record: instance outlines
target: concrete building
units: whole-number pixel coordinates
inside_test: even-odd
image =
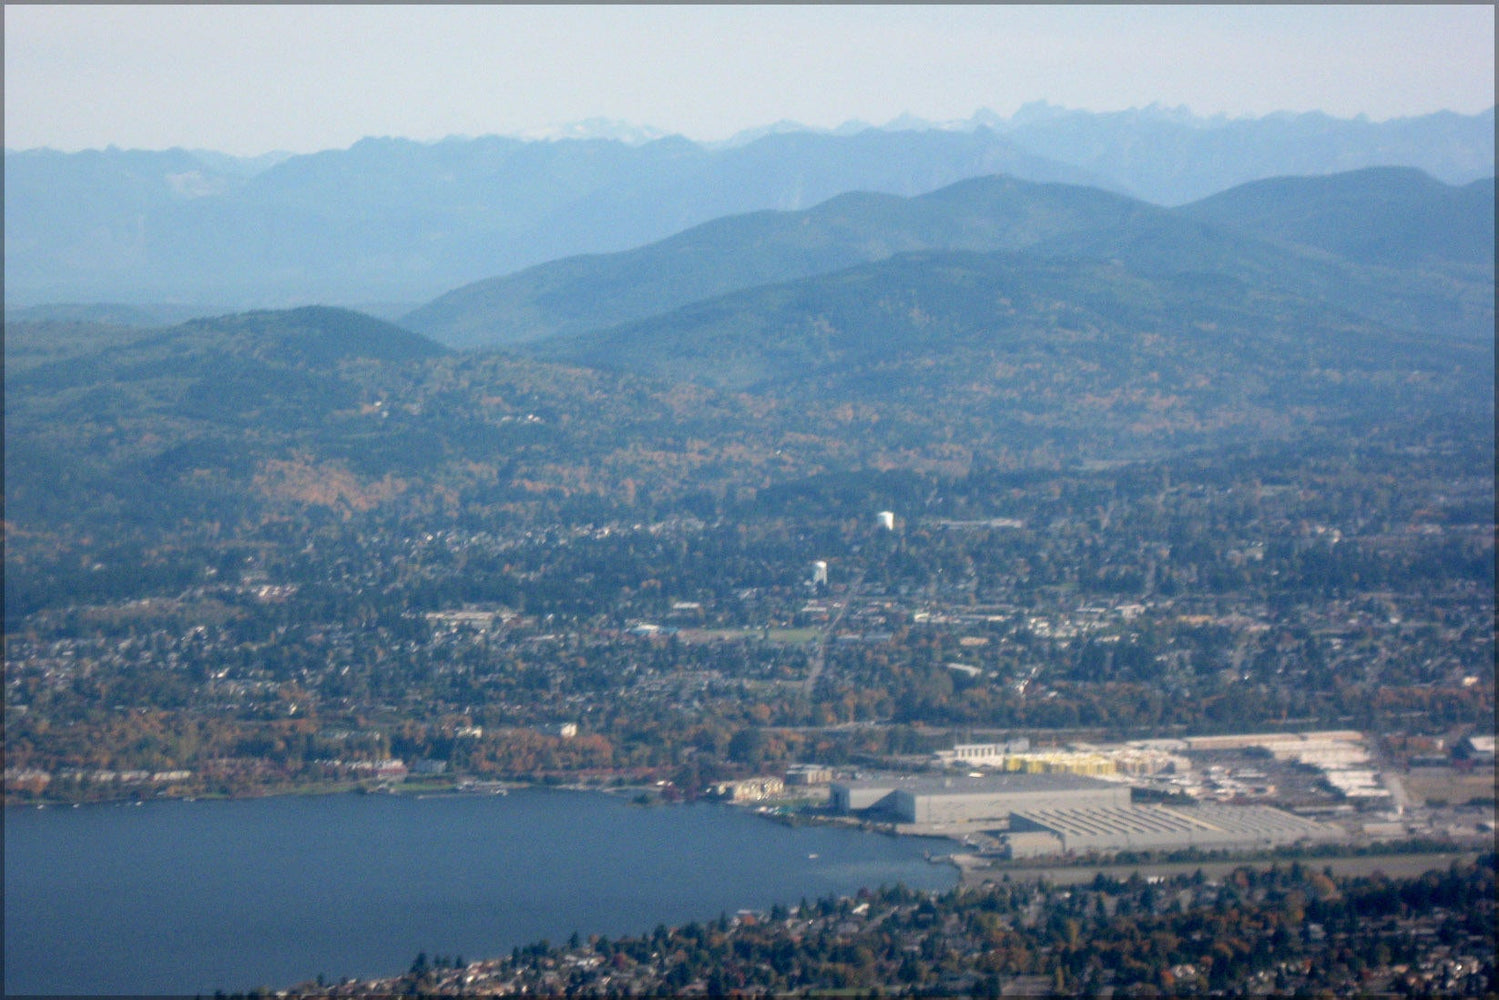
[[[1065,750],[1030,751],[1029,739],[1019,738],[1007,742],[980,744],[959,744],[950,749],[935,752],[937,762],[948,767],[981,767],[1010,772],[1041,773],[1066,773],[1096,777],[1110,777],[1120,775],[1144,776],[1188,772],[1192,765],[1186,756],[1162,748],[1134,745],[1104,749],[1087,745],[1074,745]]]
[[[856,779],[831,783],[830,802],[835,810],[844,813],[863,811],[883,804],[887,804],[897,784],[903,779],[894,776],[886,778]]]
[[[1470,760],[1476,763],[1493,764],[1495,760],[1495,735],[1468,735],[1461,740],[1457,748],[1458,756],[1462,759]]]
[[[797,764],[789,766],[784,780],[787,786],[800,786],[825,785],[831,782],[833,774],[832,769],[824,765],[812,764]]]
[[[833,783],[830,801],[844,812],[864,811],[890,821],[926,827],[931,832],[980,823],[988,830],[1006,830],[1001,839],[1011,857],[1038,857],[1077,852],[1113,853],[1122,850],[1172,850],[1186,848],[1250,850],[1290,844],[1336,841],[1347,837],[1344,830],[1267,806],[1200,805],[1186,808],[1157,805],[1134,806],[1126,785],[1069,774],[1006,773],[980,776],[885,776]]]
[[[1024,753],[1030,749],[1030,739],[1023,737],[997,743],[973,744],[957,744],[950,750],[936,751],[936,757],[939,762],[948,765],[987,765],[1001,763],[1006,756],[1015,753]]]
[[[713,794],[735,803],[761,801],[781,795],[784,791],[784,781],[779,778],[766,776],[718,783],[710,788]]]
[[[1032,774],[1070,774],[1094,777],[1110,777],[1119,773],[1119,769],[1113,757],[1098,753],[1066,751],[1045,751],[1009,755],[997,766],[1002,771]]]
[[[1011,817],[1011,853],[1018,857],[1038,856],[1051,844],[1053,851],[1072,852],[1135,850],[1171,850],[1189,847],[1246,850],[1305,842],[1325,842],[1347,838],[1344,830],[1266,806],[1218,806],[1204,805],[1185,809],[1162,806],[1115,808],[1041,808],[1018,811]],[[1038,835],[1055,837],[1055,846]]]
[[[1187,748],[1193,751],[1232,750],[1256,747],[1267,749],[1277,756],[1290,756],[1299,751],[1315,752],[1334,748],[1349,744],[1360,744],[1363,740],[1363,733],[1351,730],[1313,731],[1293,733],[1270,733],[1186,737]]]
[[[1041,828],[1016,829],[1012,827],[1011,832],[1003,836],[1002,841],[1004,850],[1010,859],[1024,859],[1056,856],[1065,852],[1061,838],[1048,830]]]
[[[1006,822],[1012,812],[1029,808],[1063,807],[1082,808],[1129,807],[1130,791],[1126,786],[1073,775],[1008,773],[988,776],[935,776],[901,777],[833,783],[831,800],[834,807],[846,812],[867,810],[880,812],[900,822],[937,825],[981,821]]]

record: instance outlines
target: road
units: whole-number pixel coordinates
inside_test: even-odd
[[[812,657],[812,664],[807,677],[803,682],[803,693],[810,699],[814,694],[816,684],[824,669],[828,643],[842,619],[855,600],[863,580],[863,573],[861,572],[849,585],[841,605],[822,631]]]
[[[1056,884],[1073,885],[1091,882],[1099,872],[1123,880],[1137,872],[1143,877],[1191,875],[1200,869],[1208,878],[1220,878],[1241,867],[1266,868],[1276,865],[1287,867],[1293,862],[1289,859],[1143,864],[1123,864],[1088,866],[977,868],[963,867],[962,882],[973,885],[1002,881],[1006,875],[1013,881],[1049,881]],[[1432,870],[1446,870],[1456,860],[1473,861],[1479,856],[1475,850],[1431,854],[1402,854],[1299,859],[1302,866],[1319,872],[1329,868],[1337,876],[1365,876],[1379,872],[1391,877],[1411,877]]]

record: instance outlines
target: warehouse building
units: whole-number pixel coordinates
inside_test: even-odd
[[[1267,806],[1200,806],[1183,809],[1160,806],[1097,809],[1046,808],[1017,811],[1011,818],[1010,852],[1013,857],[1030,857],[1056,853],[1131,850],[1171,850],[1192,847],[1208,849],[1250,850],[1307,842],[1327,842],[1346,838],[1345,831]]]
[[[1472,761],[1476,764],[1493,764],[1495,760],[1495,735],[1468,735],[1461,740],[1457,748],[1457,756],[1461,759]]]
[[[784,780],[786,786],[803,786],[826,785],[831,782],[833,775],[832,769],[824,765],[814,764],[794,764],[788,767]]]
[[[950,750],[938,750],[935,755],[938,762],[944,765],[964,765],[971,766],[1000,764],[1010,754],[1023,753],[1030,750],[1030,739],[1023,737],[997,743],[973,744],[957,744]]]
[[[948,832],[973,824],[994,831],[1005,830],[1002,840],[1011,857],[1039,857],[1057,854],[1193,848],[1235,850],[1253,850],[1293,844],[1336,841],[1348,837],[1344,830],[1267,806],[1198,805],[1187,807],[1132,804],[1129,786],[1069,774],[1002,774],[957,776],[883,776],[833,783],[830,800],[835,809],[845,812],[862,812],[893,822],[913,825],[921,832]]]
[[[831,802],[840,812],[867,811],[882,813],[902,822],[936,825],[992,820],[1005,822],[1012,812],[1028,809],[1129,807],[1131,791],[1126,786],[1074,775],[1007,773],[981,776],[914,776],[839,782],[832,786]]]

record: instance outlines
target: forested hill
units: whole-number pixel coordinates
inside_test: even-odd
[[[921,252],[807,279],[743,291],[604,332],[540,342],[532,359],[448,351],[417,335],[356,313],[321,308],[233,315],[155,331],[11,324],[7,330],[7,521],[12,554],[90,523],[120,532],[260,521],[274,512],[472,509],[553,510],[584,497],[632,496],[643,483],[663,510],[693,495],[725,495],[830,472],[871,468],[964,471],[981,457],[1013,466],[1145,455],[1433,420],[1480,435],[1492,426],[1492,344],[1384,326],[1322,302],[1220,274],[1151,272],[1119,261],[1066,260],[1009,252]]]
[[[1493,176],[1458,187],[1446,185],[1417,170],[1406,168],[1374,168],[1331,176],[1274,178],[1239,186],[1188,206],[1182,211],[1190,217],[1285,244],[1325,251],[1355,262],[1396,267],[1451,265],[1472,271],[1492,271],[1495,263],[1495,182]]]
[[[157,331],[81,324],[9,323],[6,329],[6,524],[28,531],[59,524],[116,522],[125,534],[131,523],[212,516],[216,505],[224,511],[244,509],[251,472],[268,459],[288,460],[348,437],[348,421],[368,409],[371,373],[415,370],[447,350],[405,329],[350,311],[320,306],[201,319]]]
[[[1377,323],[1474,339],[1485,337],[1493,325],[1493,181],[1454,188],[1413,171],[1361,171],[1324,178],[1288,178],[1239,188],[1200,204],[1173,211],[1092,188],[991,177],[967,180],[917,198],[869,194],[844,195],[800,213],[765,212],[716,220],[655,244],[616,254],[569,258],[455,290],[408,315],[402,322],[454,347],[490,347],[602,330],[748,287],[810,277],[908,252],[1025,250],[1050,258],[1116,260],[1153,274],[1213,273],[1298,296],[1316,298]]]
[[[216,373],[213,363],[229,356],[252,358],[270,369],[303,366],[325,369],[359,359],[400,363],[445,354],[448,349],[404,328],[351,310],[320,305],[280,311],[268,310],[193,319],[173,326],[137,328],[127,323],[101,323],[84,320],[16,321],[7,322],[6,362],[7,384],[15,387],[81,385],[105,376],[127,382],[156,371],[188,373],[211,379]]]
[[[1390,413],[1407,404],[1458,410],[1482,407],[1493,368],[1492,351],[1472,342],[1386,327],[1324,303],[1229,277],[1201,273],[1159,274],[1112,261],[1048,259],[1025,254],[950,252],[907,254],[830,275],[741,292],[612,330],[533,344],[536,356],[835,406],[853,400],[878,408],[951,412],[953,421],[1020,429],[1028,436],[1044,427],[1123,447],[1184,435],[1195,440],[1289,427],[1288,416],[1313,423],[1335,415]]]
[[[669,311],[692,302],[755,286],[826,273],[911,250],[1015,250],[1050,237],[1164,211],[1152,206],[1093,188],[1029,182],[1005,175],[970,179],[913,199],[866,192],[841,195],[805,211],[750,213],[705,223],[657,243],[615,254],[568,258],[460,288],[405,316],[402,323],[455,347],[491,347],[595,330]]]

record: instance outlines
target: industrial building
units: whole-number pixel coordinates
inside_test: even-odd
[[[761,801],[784,794],[784,781],[776,777],[756,777],[734,781],[721,782],[710,787],[710,791],[717,796],[736,803]]]
[[[935,753],[936,762],[946,767],[987,768],[1009,772],[1044,773],[1066,773],[1104,778],[1119,775],[1151,775],[1165,773],[1183,773],[1191,769],[1190,761],[1181,754],[1144,746],[1130,746],[1105,749],[1083,745],[1074,745],[1065,750],[1031,750],[1029,740],[1020,738],[1009,742],[985,744],[958,744],[951,750],[940,750]]]
[[[1478,735],[1474,734],[1463,737],[1457,748],[1459,758],[1472,761],[1477,764],[1493,764],[1495,759],[1495,735]]]
[[[963,823],[985,820],[1004,821],[1013,812],[1029,808],[1085,808],[1129,807],[1130,791],[1126,786],[1074,775],[1009,773],[983,776],[931,776],[893,777],[833,783],[831,799],[833,807],[845,812],[866,810],[884,813],[902,822],[925,824]]]
[[[1191,847],[1214,849],[1250,850],[1304,842],[1322,842],[1344,839],[1345,831],[1268,806],[1199,806],[1183,809],[1160,806],[1147,806],[1105,809],[1035,809],[1018,811],[1011,816],[1010,852],[1013,857],[1039,856],[1056,853],[1131,850],[1169,850]]]
[[[784,780],[786,786],[801,786],[824,785],[831,783],[833,775],[832,769],[826,765],[812,764],[795,764],[788,767]]]
[[[1011,740],[997,743],[973,744],[959,744],[954,746],[952,750],[937,751],[935,755],[939,763],[946,765],[983,765],[1001,763],[1009,755],[1030,751],[1030,739],[1022,737]],[[949,668],[956,666],[949,663]]]
[[[1232,750],[1259,747],[1271,750],[1301,748],[1309,750],[1327,748],[1341,744],[1360,744],[1363,740],[1363,733],[1351,730],[1272,733],[1202,736],[1187,737],[1184,742],[1191,751]]]
[[[865,812],[934,833],[976,826],[1007,833],[1001,839],[1012,857],[1033,857],[1076,852],[1110,852],[1122,850],[1172,850],[1186,848],[1249,850],[1306,842],[1324,842],[1346,838],[1346,831],[1267,806],[1200,805],[1182,808],[1157,805],[1133,806],[1129,786],[1070,774],[1005,773],[979,776],[888,776],[833,783],[830,803],[842,812]]]

